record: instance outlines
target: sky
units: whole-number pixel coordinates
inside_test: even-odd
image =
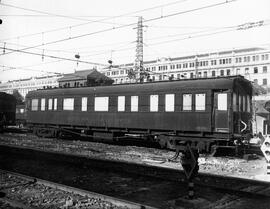
[[[154,60],[166,57],[177,57],[202,53],[250,47],[261,47],[270,48],[270,0],[157,0],[75,0],[45,0],[1,0],[0,7],[0,18],[3,22],[0,26],[0,81],[4,82],[10,80],[27,78],[36,76],[51,75],[55,73],[71,73],[77,70],[91,69],[95,67],[100,69],[108,67],[108,60],[112,60],[114,65],[129,63],[134,63],[136,53],[137,23],[140,15],[143,19],[143,25],[144,61]],[[248,23],[254,23],[255,27],[248,28],[240,25],[248,26]],[[74,57],[79,54],[79,59]]]

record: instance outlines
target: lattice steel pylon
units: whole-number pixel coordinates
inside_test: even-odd
[[[143,67],[143,23],[143,19],[141,15],[138,19],[137,30],[136,50],[136,56],[134,65],[135,77],[136,80],[142,82],[143,80],[143,76],[142,74],[144,70]]]

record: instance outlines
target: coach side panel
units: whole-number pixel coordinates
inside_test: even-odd
[[[140,94],[118,95],[114,94],[106,95],[82,95],[73,97],[69,96],[61,96],[53,97],[47,96],[36,98],[30,98],[28,110],[28,123],[38,124],[59,125],[90,127],[117,128],[130,129],[155,130],[201,132],[211,132],[212,128],[212,102],[210,90],[202,90],[200,91],[183,91],[164,93],[166,92],[154,92],[150,94]]]

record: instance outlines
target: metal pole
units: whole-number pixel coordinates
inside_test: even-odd
[[[189,179],[188,180],[188,197],[189,199],[193,199],[194,197],[194,185],[193,178]]]
[[[270,161],[267,161],[267,175],[270,175]]]

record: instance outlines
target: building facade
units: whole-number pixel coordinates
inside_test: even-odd
[[[260,48],[247,48],[243,49],[224,51],[179,57],[171,58],[165,58],[144,62],[144,69],[149,74],[148,78],[143,80],[157,81],[168,80],[188,79],[204,77],[214,77],[223,76],[242,75],[247,79],[258,84],[266,88],[270,88],[270,49]],[[109,77],[114,79],[114,84],[136,82],[128,78],[129,70],[133,68],[133,64],[128,64],[124,65],[120,65],[112,68],[103,69],[102,72]]]
[[[58,79],[62,77],[62,75],[55,75],[53,76],[49,76],[35,77],[24,79],[9,81],[5,83],[0,83],[0,90],[1,92],[5,92],[11,94],[12,94],[14,90],[18,90],[19,94],[20,93],[24,98],[28,92],[33,90],[45,88],[43,87],[58,87]]]

